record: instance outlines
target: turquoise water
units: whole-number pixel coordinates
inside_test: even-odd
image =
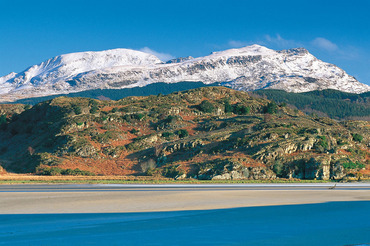
[[[0,215],[0,245],[343,245],[370,244],[370,201],[361,202],[334,202],[318,204],[291,205],[208,210],[171,212],[127,213],[94,214],[82,214]]]

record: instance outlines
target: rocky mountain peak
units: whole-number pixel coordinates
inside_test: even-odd
[[[1,101],[12,101],[23,98],[43,96],[84,91],[94,89],[116,89],[137,87],[159,82],[172,83],[187,81],[203,82],[204,84],[221,83],[236,89],[248,91],[266,88],[281,89],[290,92],[303,92],[315,90],[332,89],[355,93],[369,92],[370,87],[359,82],[337,66],[319,60],[303,48],[299,48],[277,51],[258,45],[253,45],[235,49],[214,52],[209,56],[195,58],[189,57],[173,59],[165,64],[154,55],[138,51],[126,49],[118,49],[96,52],[82,52],[63,55],[52,58],[40,64],[33,66],[18,74],[13,74],[0,78],[0,89]]]

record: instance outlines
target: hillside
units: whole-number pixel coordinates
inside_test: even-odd
[[[146,96],[162,94],[164,95],[179,91],[180,91],[198,88],[200,87],[215,86],[220,84],[213,84],[207,85],[203,83],[199,82],[179,82],[171,84],[165,83],[154,83],[143,87],[139,87],[119,89],[100,89],[90,90],[79,92],[73,93],[52,95],[43,97],[34,97],[22,99],[18,100],[14,102],[7,102],[9,103],[13,103],[34,105],[38,103],[46,101],[54,98],[62,96],[73,97],[84,97],[101,100],[117,100],[121,99],[125,97],[134,96]]]
[[[358,94],[342,92],[337,90],[329,90],[315,91],[300,93],[291,93],[280,90],[259,90],[253,92],[254,95],[258,95],[281,104],[282,103],[289,104],[308,114],[315,114],[321,116],[325,116],[336,119],[355,119],[370,120],[370,94],[369,92]]]
[[[218,179],[264,179],[289,178],[312,179],[340,179],[348,177],[368,177],[370,173],[369,155],[370,132],[368,122],[350,121],[338,123],[328,118],[310,117],[297,110],[277,105],[265,99],[252,97],[247,93],[221,87],[206,87],[164,95],[141,97],[129,97],[116,101],[101,101],[92,99],[60,97],[38,104],[11,118],[0,126],[0,165],[9,172],[28,172],[46,175],[147,175],[155,177],[163,176],[175,178]]]
[[[370,101],[369,92],[359,94],[349,93],[329,89],[327,90],[299,93],[287,92],[280,90],[265,89],[267,90],[258,90],[250,93],[250,95],[262,97],[269,100],[273,100],[280,104],[288,104],[308,114],[315,114],[319,116],[326,116],[338,120],[351,119],[370,120]],[[179,91],[211,86],[216,86],[220,84],[212,84],[208,85],[200,82],[180,82],[171,84],[163,83],[154,83],[143,87],[139,87],[122,89],[105,89],[89,90],[75,93],[54,95],[45,97],[37,97],[17,100],[15,103],[32,105],[61,96],[76,97],[85,97],[104,100],[118,100],[130,96],[145,96],[162,94],[164,95]]]

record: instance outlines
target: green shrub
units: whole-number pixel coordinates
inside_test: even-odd
[[[61,168],[57,167],[37,167],[36,170],[36,174],[38,175],[53,176],[57,176],[62,175],[62,171],[63,171]]]
[[[0,116],[0,125],[5,124],[7,122],[7,118],[5,114],[4,114]]]
[[[93,114],[95,114],[97,112],[98,108],[96,107],[91,107],[90,109],[90,113]]]
[[[87,171],[85,171],[81,170],[77,168],[73,170],[71,169],[62,170],[61,173],[62,175],[77,176],[95,176],[95,174],[91,172]]]
[[[133,151],[138,149],[138,147],[136,143],[132,142],[128,144],[124,147],[129,151]]]
[[[343,139],[338,139],[337,141],[337,145],[342,146],[347,144],[349,143],[342,140]]]
[[[132,120],[140,120],[144,118],[145,116],[145,114],[141,113],[138,113],[134,114],[126,114],[122,116],[122,119],[127,122],[132,122]]]
[[[189,134],[187,130],[185,129],[181,129],[177,131],[176,130],[176,134],[180,137],[178,138],[184,138],[188,136],[189,136]]]
[[[78,150],[80,148],[90,143],[88,141],[87,139],[83,137],[81,137],[77,138],[75,141],[71,141],[70,144],[73,148],[74,150]]]
[[[160,155],[157,159],[157,163],[156,161],[157,166],[160,166],[158,167],[165,165],[167,162],[167,156],[163,155],[161,157]]]
[[[363,140],[363,136],[359,134],[355,133],[351,135],[353,136],[353,139],[354,141],[361,142]]]
[[[176,116],[169,115],[169,116],[162,120],[158,121],[156,125],[157,125],[157,130],[165,129],[166,128],[170,128],[176,125],[176,121],[177,122],[179,118],[180,117]]]
[[[162,135],[162,137],[168,138],[172,136],[173,135],[175,134],[171,132],[163,132]]]
[[[244,115],[249,114],[250,110],[250,108],[244,105],[234,105],[233,108],[233,112],[238,115]]]
[[[361,163],[357,162],[355,163],[351,161],[347,161],[349,162],[342,163],[342,166],[346,169],[361,169],[365,167],[365,165]]]
[[[224,103],[225,111],[225,113],[229,113],[233,112],[233,107],[227,99]]]
[[[141,113],[137,113],[132,115],[134,119],[139,120],[143,119],[145,116],[146,115]]]
[[[98,102],[94,100],[90,100],[89,103],[90,109],[90,113],[95,114],[98,110],[99,109],[98,106]]]
[[[198,106],[198,109],[203,112],[208,113],[212,113],[215,109],[214,105],[207,100],[202,101]]]
[[[75,106],[77,105],[73,106],[73,108],[72,108],[75,114],[78,115],[82,113],[82,110],[80,106]]]
[[[319,145],[323,147],[325,149],[329,148],[328,147],[328,143],[327,140],[325,136],[318,136],[319,140],[320,138],[319,143]]]
[[[166,123],[171,124],[169,123],[174,123],[177,119],[178,118],[172,115],[170,115],[163,121]]]
[[[163,176],[171,178],[174,178],[179,175],[183,174],[183,172],[177,170],[177,167],[173,166],[169,167],[165,167],[163,170]]]
[[[105,132],[97,135],[92,138],[93,139],[100,143],[107,143],[111,141],[109,140],[114,140],[119,138],[120,137],[120,133],[115,131],[107,131]]]
[[[276,162],[273,167],[273,171],[275,172],[278,177],[282,177],[283,175],[284,168],[283,164],[279,161],[276,161]]]
[[[130,130],[130,133],[135,134],[135,135],[140,132],[140,131],[134,128],[135,129]]]
[[[264,108],[264,113],[273,114],[275,114],[277,111],[278,107],[276,103],[272,101],[271,102],[267,104]]]
[[[37,175],[54,176],[66,175],[75,176],[94,176],[95,174],[91,172],[87,171],[84,171],[77,168],[73,170],[71,169],[62,169],[58,167],[37,167],[36,169],[36,173]]]

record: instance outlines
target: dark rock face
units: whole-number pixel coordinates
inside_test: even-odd
[[[309,53],[307,49],[303,48],[294,48],[290,49],[278,51],[280,53],[286,54],[297,55],[304,55]]]
[[[331,169],[330,168],[330,164],[331,156],[329,155],[327,156],[313,157],[308,160],[303,160],[296,162],[292,163],[294,164],[290,166],[287,176],[287,178],[310,179],[327,180],[331,178],[330,173]]]
[[[256,63],[262,60],[262,56],[258,55],[254,56],[237,56],[227,59],[227,60],[226,64],[231,65],[248,65],[250,63]]]
[[[188,57],[181,57],[173,59],[170,60],[166,62],[166,64],[177,63],[183,62],[185,61],[195,59],[191,56],[186,56]]]

